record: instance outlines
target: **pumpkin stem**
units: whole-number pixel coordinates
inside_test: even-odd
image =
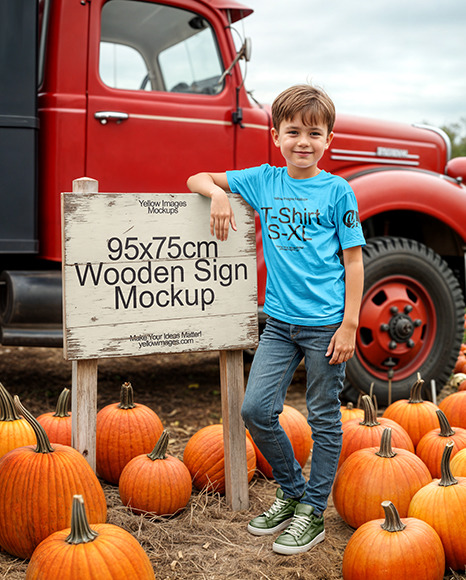
[[[440,429],[439,436],[446,437],[450,437],[454,435],[455,435],[455,431],[451,428],[450,424],[446,416],[442,410],[438,409],[436,411],[438,418],[440,426]]]
[[[376,453],[376,455],[385,458],[393,458],[398,454],[393,451],[391,443],[391,439],[392,431],[391,427],[385,427],[382,432],[380,448]]]
[[[135,407],[134,399],[133,390],[132,386],[130,382],[124,382],[121,388],[120,395],[120,402],[118,407],[122,409],[131,409]]]
[[[458,480],[454,477],[451,471],[450,463],[450,459],[454,444],[451,440],[445,446],[441,461],[441,479],[437,485],[445,487],[458,484]]]
[[[390,501],[383,501],[381,504],[384,510],[385,514],[385,520],[383,524],[381,524],[381,528],[389,532],[398,532],[402,531],[406,528],[406,524],[401,521],[399,514],[394,504]]]
[[[369,395],[364,395],[362,398],[362,404],[364,412],[364,417],[360,424],[370,427],[376,426],[381,424],[377,420],[375,407]]]
[[[352,410],[354,407],[353,403],[352,402],[348,402],[346,406],[347,411],[348,410]]]
[[[0,421],[10,421],[19,420],[20,418],[16,411],[13,400],[10,394],[3,385],[4,384],[0,383]]]
[[[71,416],[68,411],[70,403],[70,390],[65,387],[59,396],[57,403],[55,412],[53,416],[62,418]]]
[[[421,394],[422,389],[424,385],[424,380],[418,378],[418,379],[413,385],[410,392],[410,396],[408,402],[408,403],[413,404],[423,403],[424,401]]]
[[[154,461],[157,459],[165,459],[169,440],[169,434],[168,430],[164,430],[161,435],[156,444],[152,452],[147,455],[150,459]]]
[[[17,412],[21,414],[31,426],[34,431],[37,440],[37,444],[35,450],[36,453],[50,453],[54,451],[54,449],[51,445],[48,437],[45,431],[40,423],[33,416],[21,403],[19,398],[16,394],[14,397],[14,402]]]
[[[70,544],[80,544],[94,541],[99,534],[90,527],[86,514],[84,503],[82,495],[74,495],[73,497],[71,521],[71,530],[65,541]]]

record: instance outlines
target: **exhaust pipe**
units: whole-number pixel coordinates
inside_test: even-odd
[[[62,280],[61,271],[3,271],[0,276],[0,310],[1,344],[12,346],[34,346],[61,347],[63,343],[62,326]]]

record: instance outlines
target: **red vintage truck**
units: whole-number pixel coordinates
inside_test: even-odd
[[[0,321],[2,345],[62,346],[60,191],[70,191],[72,180],[86,175],[98,179],[100,191],[183,192],[187,176],[201,170],[220,171],[265,163],[282,164],[282,158],[270,142],[270,107],[256,103],[246,90],[239,60],[249,57],[249,40],[238,42],[235,24],[253,11],[233,0],[3,0],[0,4]],[[465,272],[466,215],[465,158],[450,159],[450,141],[444,132],[433,127],[383,122],[339,114],[334,139],[322,166],[348,180],[357,195],[367,245],[364,250],[366,279],[356,354],[347,366],[348,398],[372,385],[382,405],[387,402],[389,376],[393,400],[406,397],[418,371],[427,383],[433,378],[440,387],[453,368],[463,336]],[[260,321],[266,276],[258,227],[257,250]]]

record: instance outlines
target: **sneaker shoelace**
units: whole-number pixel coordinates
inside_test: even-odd
[[[288,533],[298,539],[305,531],[311,520],[308,516],[297,515],[295,514],[290,525],[286,528],[285,533]]]
[[[287,501],[279,498],[276,498],[274,502],[270,508],[263,514],[265,517],[269,517],[273,516],[277,513],[286,505]]]

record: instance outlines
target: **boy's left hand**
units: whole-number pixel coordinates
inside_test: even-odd
[[[355,348],[355,331],[342,325],[337,330],[334,334],[331,339],[325,356],[330,357],[329,364],[340,364],[347,361],[353,356]]]

